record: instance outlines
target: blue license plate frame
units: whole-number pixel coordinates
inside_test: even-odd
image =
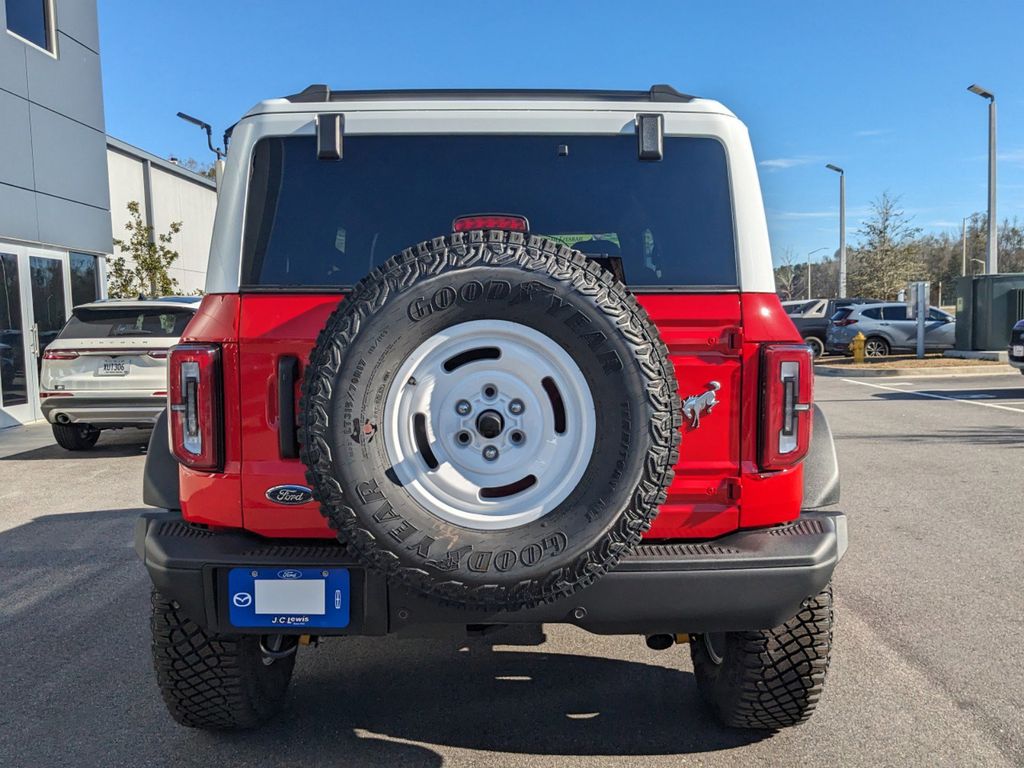
[[[234,568],[229,570],[227,580],[227,601],[230,625],[238,628],[294,629],[346,629],[351,622],[351,576],[348,568],[274,566]],[[318,582],[323,584],[323,613],[308,609],[294,612],[283,610],[257,612],[259,582],[291,582],[287,589],[302,591],[306,603],[319,592]]]

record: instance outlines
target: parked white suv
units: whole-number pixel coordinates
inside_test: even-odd
[[[90,449],[98,439],[100,430],[130,427],[150,428],[166,405],[168,349],[176,343],[198,306],[199,297],[170,297],[152,300],[109,300],[80,305],[56,338],[44,351],[40,381],[42,415],[51,423],[55,439],[66,450]]]

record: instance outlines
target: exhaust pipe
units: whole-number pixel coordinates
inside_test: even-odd
[[[55,416],[56,421],[60,424],[69,424],[71,421],[70,417],[65,413],[60,413]]]
[[[648,647],[653,650],[666,650],[670,648],[675,644],[676,640],[674,636],[670,634],[655,634],[646,636],[646,643]]]

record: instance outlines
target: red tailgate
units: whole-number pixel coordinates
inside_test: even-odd
[[[714,412],[702,414],[699,428],[685,423],[676,478],[647,538],[706,538],[732,531],[740,526],[740,465],[742,430],[741,299],[737,294],[647,294],[637,297],[657,325],[677,372],[680,398],[703,393],[713,381],[720,385]],[[277,366],[282,355],[298,357],[301,375],[316,337],[339,300],[338,295],[262,295],[242,296],[239,335],[242,478],[242,505],[245,528],[270,536],[332,537],[315,503],[291,507],[267,500],[265,491],[277,485],[306,483],[301,460],[281,458],[278,441]],[[751,434],[749,444],[756,442],[756,422],[749,418]]]
[[[680,398],[702,394],[713,380],[721,385],[716,395],[719,403],[710,414],[702,414],[699,427],[684,424],[679,460],[674,481],[647,538],[698,538],[716,536],[736,529],[739,524],[739,491],[741,415],[740,297],[735,294],[644,294],[637,297],[656,324],[668,349],[678,377]]]
[[[304,467],[299,458],[281,458],[278,440],[278,414],[277,369],[279,358],[292,355],[299,359],[300,380],[314,342],[339,300],[338,295],[243,295],[239,330],[240,364],[240,398],[242,445],[242,502],[244,527],[264,535],[282,537],[333,537],[315,502],[294,506],[286,506],[268,501],[266,491],[277,485],[306,483]]]

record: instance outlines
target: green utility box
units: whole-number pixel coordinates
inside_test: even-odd
[[[1024,273],[970,276],[958,278],[956,286],[956,350],[1002,350],[1008,346],[1012,326],[1019,320],[1024,318]]]

